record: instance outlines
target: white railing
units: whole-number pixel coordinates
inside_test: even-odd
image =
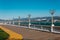
[[[4,23],[6,24],[0,23],[0,25],[6,25],[13,26],[20,27],[32,29],[37,30],[45,31],[50,32],[50,30],[46,28],[46,27],[50,27],[51,26],[42,25],[40,25],[41,28],[36,27],[35,25],[30,27],[30,28],[27,26],[21,26],[10,24],[8,24]],[[60,31],[56,30],[53,30],[53,33],[60,33]],[[45,29],[44,26],[46,26]]]

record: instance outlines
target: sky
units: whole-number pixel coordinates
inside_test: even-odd
[[[55,11],[54,17],[55,16],[60,16],[60,0],[0,0],[0,19],[9,19],[18,18],[19,15],[21,18],[25,18],[28,17],[29,14],[31,14],[31,17],[42,17],[51,16],[50,11],[52,9],[56,10]]]

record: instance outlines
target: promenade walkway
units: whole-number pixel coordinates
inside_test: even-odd
[[[10,35],[9,39],[6,40],[22,40],[23,39],[22,35],[15,32],[6,28],[2,26],[0,26],[0,28],[6,32]]]
[[[19,34],[22,34],[23,38],[23,40],[60,40],[60,34],[57,34],[49,32],[45,32],[36,30],[25,28],[16,26],[6,25],[0,25],[3,27],[13,31]]]

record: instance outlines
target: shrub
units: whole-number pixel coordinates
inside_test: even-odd
[[[5,32],[1,29],[0,30],[0,40],[6,40],[9,36],[9,34]]]

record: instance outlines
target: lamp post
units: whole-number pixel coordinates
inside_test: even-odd
[[[20,15],[18,18],[18,24],[20,27]]]
[[[13,19],[13,26],[14,24],[14,17]]]
[[[53,16],[55,11],[54,10],[50,10],[50,14],[52,15],[51,19],[52,17],[51,22],[52,20],[51,31],[52,32],[53,32],[53,28],[54,26],[53,21],[54,23],[53,18]]]
[[[30,24],[30,19],[31,15],[30,14],[28,16],[29,24],[28,25],[30,29],[31,22]]]
[[[11,24],[11,20],[9,18],[8,23]]]

